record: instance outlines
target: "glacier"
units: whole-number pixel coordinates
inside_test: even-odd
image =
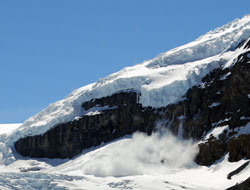
[[[168,152],[164,152],[163,147],[169,146],[180,147],[180,151],[188,147],[191,153],[190,160],[192,161],[197,148],[195,144],[176,141],[173,137],[167,137],[172,141],[159,141],[154,133],[151,137],[141,134],[136,134],[132,136],[121,138],[109,143],[103,144],[97,147],[88,149],[78,156],[71,160],[65,159],[26,159],[15,153],[13,145],[18,139],[31,135],[41,135],[56,125],[77,119],[82,116],[99,114],[103,109],[113,109],[108,107],[98,107],[88,110],[84,110],[81,105],[86,101],[111,95],[119,91],[127,91],[132,89],[140,94],[138,101],[145,107],[150,106],[156,108],[169,105],[182,99],[187,90],[191,87],[201,83],[201,79],[211,71],[217,68],[229,68],[236,62],[239,55],[248,51],[242,48],[235,49],[238,44],[250,37],[250,14],[207,33],[194,41],[161,54],[152,59],[131,67],[127,67],[96,82],[80,88],[74,91],[63,99],[51,104],[39,113],[28,119],[23,124],[7,125],[1,125],[0,140],[0,189],[7,189],[23,187],[29,189],[43,188],[66,189],[78,189],[84,187],[91,189],[108,189],[112,188],[121,189],[186,189],[220,189],[225,188],[245,179],[249,174],[250,166],[230,181],[226,179],[226,174],[242,165],[245,160],[233,163],[228,162],[228,154],[213,165],[208,167],[194,165],[187,167],[188,163],[182,162],[175,168],[167,168],[161,167],[161,162],[153,163],[150,157],[143,157],[154,148],[153,152],[166,157]],[[212,134],[217,137],[228,125],[210,131],[203,139],[204,141]],[[180,153],[176,150],[168,160],[170,162],[177,159],[180,154],[189,154],[184,151]],[[239,128],[239,134],[249,133],[250,127],[249,122],[245,127]],[[141,153],[136,149],[142,141],[144,145]],[[125,160],[118,158],[125,157],[127,152],[137,152],[135,155],[130,154]],[[118,165],[122,167],[126,160],[125,167],[117,171],[113,169]],[[162,145],[160,146],[147,146],[147,143]],[[211,106],[217,106],[218,102],[214,102]],[[156,164],[151,167],[143,168],[152,164]],[[120,155],[121,148],[124,152]],[[130,162],[132,167],[127,167]],[[220,79],[224,80],[228,75]]]

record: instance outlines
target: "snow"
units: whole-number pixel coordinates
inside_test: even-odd
[[[224,59],[228,60],[226,64],[225,64],[223,68],[225,69],[230,67],[234,65],[237,61],[239,61],[238,59],[239,55],[246,53],[248,50],[249,49],[244,49],[244,47],[248,42],[250,39],[248,40],[246,40],[242,47],[237,49],[237,51],[230,51],[225,54],[224,55]],[[242,59],[242,57],[239,58]]]
[[[247,117],[244,116],[240,117],[240,120],[250,120],[250,117]]]
[[[157,133],[147,137],[145,134],[137,133],[132,136],[126,136],[109,143],[93,148],[86,150],[80,155],[70,160],[66,159],[25,159],[21,157],[9,165],[4,165],[0,166],[0,189],[12,190],[13,189],[28,189],[32,190],[41,189],[82,189],[105,190],[116,189],[143,190],[169,190],[173,189],[180,190],[186,189],[195,190],[216,190],[225,189],[238,183],[243,181],[249,177],[250,169],[249,165],[242,171],[236,175],[232,176],[231,180],[227,180],[227,174],[233,171],[247,161],[243,160],[232,163],[228,162],[228,155],[227,155],[208,168],[194,164],[193,159],[197,151],[197,144],[190,141],[181,141],[167,132],[163,133]],[[165,161],[161,162],[163,156]]]
[[[216,102],[213,103],[207,107],[211,108],[216,107],[222,104],[218,102],[214,103]]]
[[[115,109],[118,107],[116,106],[111,107],[107,106],[103,106],[103,107],[97,105],[97,106],[94,107],[84,111],[83,115],[85,115],[89,116],[101,114],[103,110],[110,110]]]
[[[162,134],[156,133],[151,136],[148,136],[143,133],[135,133],[131,138],[127,137],[123,138],[116,142],[95,150],[90,153],[86,154],[55,168],[50,171],[59,171],[63,173],[72,171],[72,167],[77,166],[74,171],[78,170],[78,173],[100,177],[105,177],[112,176],[116,177],[149,174],[153,175],[166,172],[170,169],[181,168],[190,168],[195,165],[193,161],[195,156],[197,153],[197,147],[189,141],[180,141],[171,135],[169,134]]]
[[[101,113],[100,111],[90,111],[92,112],[88,112],[88,113],[84,115],[90,116],[102,114]]]
[[[187,62],[191,62],[199,60],[216,55],[233,48],[237,46],[241,41],[249,37],[250,27],[249,25],[250,17],[249,15],[247,15],[241,19],[237,19],[225,25],[207,33],[196,40],[192,42],[161,54],[154,59],[147,62],[149,67],[160,67],[173,64],[182,64]]]
[[[226,122],[232,119],[231,118],[231,117],[227,118],[223,119],[225,120],[221,120],[215,123],[212,123],[212,126],[219,126],[221,123]]]
[[[0,124],[0,135],[3,134],[7,134],[11,132],[16,129],[22,125],[22,123],[17,123],[15,124]]]
[[[72,183],[73,180],[80,180],[83,178],[76,176],[69,176],[61,174],[60,175],[56,174],[38,173],[31,173],[33,174],[27,173],[18,173],[7,172],[3,173],[0,173],[0,189],[4,190],[10,189],[8,190],[17,189],[22,189],[33,190],[40,189],[44,190],[49,189],[56,189],[60,190],[69,189],[65,187],[64,183]],[[62,183],[64,184],[60,184],[60,182]]]
[[[227,77],[232,73],[230,72],[227,73],[221,77],[220,78],[219,80],[223,80],[227,79]]]
[[[210,136],[212,136],[218,138],[220,134],[222,134],[224,130],[228,130],[229,128],[229,126],[228,125],[224,125],[226,126],[217,127],[210,130],[206,135],[204,139],[204,140],[208,140]]]
[[[237,132],[237,136],[243,134],[250,134],[250,121],[246,126],[240,127],[238,128]]]
[[[204,141],[208,140],[210,136],[214,136],[214,137],[218,138],[220,134],[222,134],[226,129],[228,132],[232,132],[233,130],[229,128],[228,124],[223,126],[219,126],[214,128],[209,131],[203,139],[203,141]],[[250,121],[247,125],[239,127],[234,131],[237,132],[238,133],[233,136],[238,136],[244,134],[250,134]],[[213,126],[218,125],[223,122],[226,121],[228,121],[228,119],[223,120],[222,122],[222,120],[215,124],[214,122],[213,125]],[[239,118],[242,120],[247,119],[247,120],[250,118],[243,117]]]

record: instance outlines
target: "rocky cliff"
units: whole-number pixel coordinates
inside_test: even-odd
[[[122,91],[109,96],[98,99],[93,99],[87,102],[83,102],[82,109],[86,112],[83,116],[66,123],[59,124],[52,129],[42,135],[31,136],[20,139],[14,144],[16,149],[22,156],[37,157],[60,158],[71,158],[77,155],[87,148],[99,145],[103,142],[107,142],[139,130],[151,134],[159,125],[168,129],[181,138],[192,138],[201,142],[199,145],[200,151],[196,158],[196,162],[201,165],[208,165],[212,164],[228,152],[230,161],[237,161],[243,158],[250,159],[250,134],[244,134],[238,133],[239,129],[244,128],[250,120],[250,63],[249,52],[240,55],[233,66],[225,69],[221,67],[213,71],[203,78],[200,84],[189,89],[181,101],[161,108],[142,107],[138,100],[141,94],[132,90]],[[212,136],[205,138],[208,133],[215,128],[219,128],[227,126],[223,132],[217,137]],[[244,48],[249,49],[250,43],[248,42]],[[237,47],[243,46],[243,43]]]
[[[82,150],[90,147],[99,145],[103,142],[107,142],[123,136],[127,134],[131,134],[137,130],[149,133],[150,134],[153,129],[157,114],[153,114],[152,109],[142,107],[141,105],[137,103],[138,95],[135,91],[128,91],[126,92],[119,92],[111,96],[86,102],[82,104],[83,109],[88,110],[103,110],[101,111],[87,111],[88,113],[82,117],[67,123],[55,126],[53,129],[42,135],[36,136],[31,136],[17,141],[15,145],[17,151],[25,156],[36,157],[61,158],[71,158],[82,152]]]

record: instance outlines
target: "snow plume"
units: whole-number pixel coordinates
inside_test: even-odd
[[[162,132],[157,132],[149,136],[143,133],[134,133],[131,139],[124,139],[122,140],[114,146],[110,146],[105,150],[105,154],[101,154],[96,156],[90,161],[84,164],[83,173],[102,177],[109,176],[123,176],[145,174],[157,174],[161,173],[172,172],[180,169],[194,167],[194,158],[197,154],[198,150],[197,146],[190,141],[178,139],[168,132],[160,133]]]

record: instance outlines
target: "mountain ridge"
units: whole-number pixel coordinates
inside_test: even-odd
[[[84,115],[80,105],[84,102],[95,98],[99,98],[107,96],[119,91],[133,88],[134,89],[141,93],[140,100],[143,106],[161,107],[177,101],[191,87],[199,83],[202,77],[203,77],[212,70],[219,67],[223,59],[224,63],[232,61],[230,56],[232,56],[229,51],[224,54],[224,57],[219,54],[208,58],[191,63],[171,65],[165,67],[148,69],[147,66],[154,62],[159,65],[160,65],[159,61],[168,62],[160,57],[151,61],[136,65],[133,67],[128,67],[103,79],[101,79],[96,83],[85,86],[74,91],[64,99],[50,105],[42,111],[34,116],[26,120],[23,125],[19,130],[22,130],[21,136],[13,135],[9,143],[10,144],[19,138],[33,134],[43,134],[52,127],[58,124],[70,121],[77,117]],[[250,16],[246,16],[241,19],[236,20],[230,24],[226,26],[229,31],[229,37],[223,45],[223,51],[228,49],[228,44],[234,44],[235,48],[237,45],[235,41],[239,43],[250,35]],[[231,31],[230,26],[234,27],[234,23],[237,27],[232,29],[238,29],[237,34]],[[186,53],[182,54],[185,58],[190,52],[191,47]],[[218,29],[226,30],[224,25]],[[167,54],[172,51],[179,52],[175,50],[171,50],[164,54]],[[213,44],[208,43],[207,46],[210,45],[214,49]],[[195,56],[192,50],[190,56]],[[174,57],[183,58],[180,56],[174,55]],[[201,50],[207,49],[202,46]],[[182,50],[183,46],[178,48]],[[179,84],[175,82],[179,80]],[[163,98],[167,96],[169,98]],[[214,50],[210,52],[213,53]]]

